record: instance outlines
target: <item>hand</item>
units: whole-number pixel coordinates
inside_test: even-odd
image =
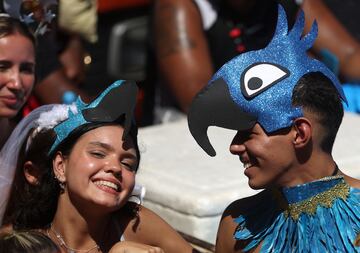
[[[109,253],[164,253],[164,252],[161,248],[148,245],[134,242],[118,242],[120,243],[116,243],[110,250]]]

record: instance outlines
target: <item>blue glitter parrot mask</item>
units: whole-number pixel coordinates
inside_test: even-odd
[[[270,43],[263,49],[247,52],[237,56],[222,66],[214,75],[207,86],[199,93],[193,101],[188,116],[188,121],[190,132],[202,149],[211,156],[215,156],[215,151],[209,141],[207,134],[208,126],[217,126],[237,130],[246,130],[251,128],[258,122],[268,134],[277,130],[291,126],[293,119],[303,116],[302,108],[292,106],[292,94],[295,86],[301,77],[310,72],[320,72],[330,79],[344,101],[346,101],[341,85],[334,74],[321,62],[307,56],[306,51],[311,48],[317,36],[317,22],[313,23],[311,30],[307,35],[301,37],[304,26],[304,12],[300,13],[292,29],[289,32],[285,11],[279,4],[277,25],[274,35]]]
[[[85,124],[98,122],[107,123],[116,122],[120,119],[123,119],[124,132],[122,137],[123,141],[130,131],[136,131],[135,123],[133,119],[133,114],[136,103],[136,97],[138,89],[136,84],[133,82],[120,80],[122,81],[117,81],[104,90],[97,98],[90,103],[86,105],[79,96],[75,103],[77,113],[75,113],[69,109],[67,119],[63,121],[53,128],[56,134],[56,139],[49,152],[51,155],[63,141],[70,135],[72,131],[80,126]],[[132,134],[136,136],[137,131]]]

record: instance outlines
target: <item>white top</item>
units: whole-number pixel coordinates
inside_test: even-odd
[[[215,22],[217,18],[217,13],[216,11],[211,4],[206,0],[194,0],[194,3],[196,3],[200,11],[203,25],[204,30],[208,30]]]

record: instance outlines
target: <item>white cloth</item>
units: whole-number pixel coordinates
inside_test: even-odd
[[[204,30],[208,30],[215,22],[217,18],[218,15],[216,11],[211,4],[211,3],[206,0],[194,0],[195,4],[196,3],[201,14],[202,21]]]
[[[46,105],[41,107],[40,107],[33,111],[18,124],[3,147],[0,152],[0,226],[2,223],[2,219],[4,214],[8,199],[10,190],[14,176],[18,157],[19,151],[25,140],[30,130],[35,128],[38,126],[36,121],[43,112],[50,111],[55,105]]]

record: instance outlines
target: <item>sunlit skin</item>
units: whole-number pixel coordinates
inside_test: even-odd
[[[35,51],[34,46],[30,40],[22,35],[17,33],[0,38],[0,118],[10,118],[15,116],[28,98],[31,92],[35,79]]]
[[[261,189],[273,186],[278,186],[289,169],[291,168],[295,153],[291,140],[292,136],[288,130],[282,130],[270,135],[268,135],[258,123],[253,128],[246,131],[238,131],[230,146],[230,152],[235,155],[238,155],[240,160],[244,165],[244,174],[249,178],[249,186],[254,189]]]
[[[324,137],[325,130],[314,115],[304,110],[304,116],[293,120],[293,126],[269,134],[258,124],[247,131],[238,131],[230,146],[230,152],[238,157],[244,165],[244,174],[248,177],[250,187],[257,189],[266,189],[257,194],[247,198],[239,199],[230,204],[225,210],[222,216],[217,235],[216,249],[216,253],[243,252],[243,248],[247,245],[248,241],[236,240],[233,235],[237,228],[238,224],[234,220],[235,218],[257,209],[259,205],[272,204],[273,198],[273,194],[271,190],[274,187],[289,187],[313,181],[333,174],[335,164],[330,154],[323,150],[320,144]],[[344,174],[344,177],[349,184],[353,186],[359,186],[358,182]],[[260,252],[261,248],[261,243],[250,252]],[[343,174],[339,170],[337,174]]]
[[[123,142],[121,138],[123,131],[121,126],[104,126],[91,130],[80,137],[74,146],[68,158],[63,156],[59,152],[54,160],[56,164],[60,159],[62,162],[56,172],[59,178],[66,183],[65,193],[60,195],[60,202],[65,201],[69,198],[77,207],[81,206],[86,210],[102,210],[105,212],[111,212],[121,208],[126,202],[133,189],[135,182],[135,171],[137,167],[138,160],[133,141],[129,137]]]
[[[60,194],[56,211],[51,227],[61,234],[67,246],[83,251],[92,248],[97,244],[101,247],[101,252],[168,252],[179,253],[192,252],[192,247],[163,220],[145,207],[141,207],[138,211],[136,217],[129,213],[128,206],[122,209],[134,187],[135,181],[135,173],[139,162],[133,140],[129,137],[122,141],[123,127],[116,125],[107,125],[90,130],[77,139],[69,155],[57,152],[53,160],[53,169],[58,181],[66,183],[64,192]],[[59,245],[59,240],[54,233],[50,231],[50,237]],[[121,235],[124,235],[125,242],[119,242]],[[64,246],[61,252],[66,252]]]

